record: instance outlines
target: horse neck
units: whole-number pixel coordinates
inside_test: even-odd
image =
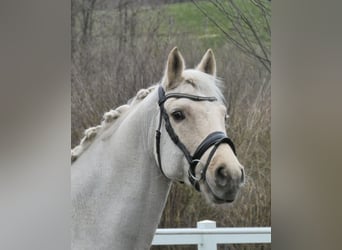
[[[152,93],[141,102],[135,109],[130,111],[112,135],[106,138],[100,138],[73,164],[72,169],[73,243],[74,249],[148,249],[159,221],[166,199],[170,183],[160,172],[157,166],[153,152],[155,124],[157,112],[157,98],[156,93]]]

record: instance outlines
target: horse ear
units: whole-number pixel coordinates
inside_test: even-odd
[[[167,63],[165,75],[163,81],[165,88],[166,89],[170,89],[174,88],[181,82],[182,74],[185,68],[185,63],[183,58],[177,47],[174,47],[169,54]]]
[[[207,50],[207,51],[201,60],[201,61],[197,67],[196,68],[196,69],[208,74],[215,76],[216,76],[216,62],[215,57],[212,50],[210,49]]]

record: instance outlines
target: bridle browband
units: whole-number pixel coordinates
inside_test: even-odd
[[[188,176],[190,183],[194,186],[197,191],[200,191],[199,184],[200,180],[205,180],[206,172],[213,156],[220,144],[226,143],[230,146],[236,156],[235,147],[231,139],[226,136],[223,132],[219,131],[214,132],[208,135],[200,144],[195,151],[192,156],[189,151],[176,134],[173,129],[168,115],[164,107],[165,101],[170,98],[184,98],[189,99],[193,101],[208,101],[210,102],[217,101],[217,97],[205,97],[187,94],[179,93],[170,93],[165,95],[165,92],[162,86],[159,86],[158,91],[159,100],[158,102],[160,109],[159,123],[158,127],[156,131],[156,151],[158,160],[158,164],[161,172],[166,178],[168,178],[165,174],[162,168],[160,150],[160,143],[161,131],[162,119],[165,123],[165,128],[173,142],[180,148],[189,164]],[[204,167],[200,172],[201,176],[197,178],[195,173],[196,167],[204,153],[213,146]]]

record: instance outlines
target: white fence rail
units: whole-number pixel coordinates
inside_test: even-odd
[[[197,222],[197,228],[161,229],[157,229],[151,245],[197,245],[198,250],[209,250],[217,249],[217,244],[230,244],[253,243],[271,243],[271,227],[253,227],[245,228],[247,227],[233,228],[217,228],[215,221],[204,220],[206,221]]]

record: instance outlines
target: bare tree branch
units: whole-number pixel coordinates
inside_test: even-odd
[[[256,31],[252,23],[244,14],[234,2],[233,0],[229,0],[231,4],[236,10],[238,12],[242,19],[249,28],[249,30],[253,33],[254,37],[263,53],[264,57],[267,60],[265,61],[269,61],[268,59],[268,55],[267,53],[264,45],[260,39],[259,35]]]
[[[209,13],[208,7],[196,0],[192,0],[193,3],[202,14],[217,28],[222,32],[226,39],[244,53],[258,60],[265,68],[270,73],[271,62],[270,57],[270,45],[269,40],[265,41],[262,37],[265,33],[269,37],[271,32],[269,23],[270,13],[269,1],[261,0],[250,0],[248,3],[249,5],[242,9],[241,5],[247,2],[243,2],[238,6],[234,0],[223,1],[221,0],[210,0],[208,1],[220,15],[221,19],[216,16],[211,12]],[[227,20],[222,22],[222,15]]]

